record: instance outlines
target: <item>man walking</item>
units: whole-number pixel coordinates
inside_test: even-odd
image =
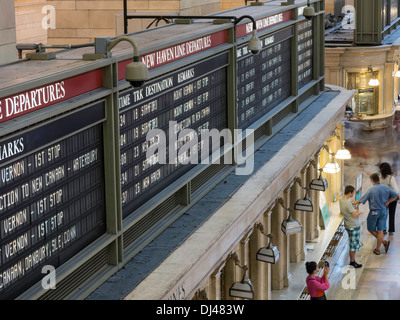
[[[360,251],[360,229],[359,216],[362,212],[354,208],[350,200],[355,194],[355,188],[351,185],[345,186],[344,194],[342,198],[339,203],[341,212],[344,217],[344,225],[349,237],[349,246],[350,248],[349,252],[350,260],[350,265],[357,269],[363,266],[360,264],[356,263],[355,258],[356,251]]]
[[[370,177],[371,182],[373,186],[368,189],[365,195],[358,200],[352,203],[354,204],[365,203],[369,200],[369,207],[370,211],[367,220],[367,228],[370,233],[377,239],[377,247],[373,251],[376,255],[380,255],[380,248],[382,244],[384,245],[386,254],[388,252],[390,241],[383,240],[383,230],[385,229],[387,217],[387,208],[389,204],[397,199],[398,195],[397,193],[387,186],[380,184],[380,180],[378,174],[373,173]]]

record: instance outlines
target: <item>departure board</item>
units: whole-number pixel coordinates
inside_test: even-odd
[[[312,20],[306,20],[299,23],[298,27],[298,80],[299,88],[301,88],[308,83],[313,80],[313,62],[313,29]]]
[[[12,299],[46,276],[41,272],[44,265],[49,265],[56,268],[105,232],[105,224],[103,142],[104,101],[80,111],[40,125],[12,136],[0,138],[0,299]]]
[[[262,49],[257,56],[253,54],[247,48],[247,43],[238,47],[237,52],[237,57],[238,119],[238,128],[245,129],[291,95],[291,39],[293,35],[293,27],[289,27],[268,35],[259,39],[262,43]]]
[[[191,159],[197,158],[199,164],[201,160],[201,153],[205,146],[201,139],[201,131],[214,129],[221,130],[227,128],[227,90],[226,67],[228,63],[228,53],[223,53],[185,67],[165,76],[155,79],[138,89],[131,89],[121,93],[119,98],[120,120],[121,185],[123,218],[127,216],[152,197],[196,165]],[[162,140],[164,148],[147,157],[146,152],[154,142],[161,145]],[[161,134],[148,139],[148,134],[155,129],[162,130]],[[185,145],[195,145],[196,147],[185,152],[180,152]],[[208,155],[216,149],[209,144]],[[166,155],[162,162],[160,151]],[[183,137],[182,132],[186,132]]]

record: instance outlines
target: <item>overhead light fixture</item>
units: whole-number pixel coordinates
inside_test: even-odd
[[[308,196],[307,189],[308,191],[307,187],[301,185],[301,180],[299,177],[295,177],[295,182],[297,182],[301,188],[306,190],[306,192],[304,198],[302,199],[297,200],[294,206],[294,210],[302,211],[313,212],[313,204],[310,197]]]
[[[313,204],[310,197],[309,197],[307,193],[306,193],[305,197],[302,199],[297,200],[294,206],[294,209],[300,211],[314,212],[313,211]]]
[[[293,208],[291,207],[288,208],[284,207],[283,199],[279,197],[278,202],[279,203],[280,203],[282,207],[288,211],[289,211],[289,215],[287,219],[286,219],[282,222],[281,227],[282,232],[286,235],[289,235],[295,233],[302,232],[302,226],[300,222],[292,218],[292,214]]]
[[[346,160],[351,159],[351,155],[350,151],[345,148],[345,142],[344,138],[343,141],[341,137],[335,130],[333,133],[333,135],[339,139],[339,142],[341,139],[342,144],[342,148],[338,150],[335,154],[329,154],[334,155],[335,159]],[[329,151],[327,148],[326,150],[329,152]]]
[[[300,222],[292,218],[290,213],[288,219],[284,220],[281,226],[281,230],[287,235],[291,234],[296,233],[302,232],[302,226]]]
[[[273,264],[275,264],[279,261],[280,257],[280,252],[277,246],[273,246],[272,243],[272,234],[265,234],[263,225],[261,223],[257,223],[255,227],[259,229],[261,233],[268,237],[269,241],[268,245],[267,247],[263,247],[259,249],[256,256],[256,260],[265,262]]]
[[[339,149],[335,155],[335,157],[336,159],[345,160],[351,159],[351,154],[348,149],[342,148],[344,149]]]
[[[375,78],[374,78],[370,80],[368,84],[371,86],[379,86],[379,80]]]
[[[328,183],[326,179],[321,176],[321,172],[318,179],[314,179],[310,182],[309,187],[311,190],[322,191],[326,191],[328,187]],[[321,171],[323,170],[321,169],[320,169]]]
[[[254,297],[254,288],[249,278],[246,277],[246,275],[248,268],[245,264],[244,266],[241,265],[236,253],[234,253],[229,257],[235,261],[235,265],[239,266],[244,272],[242,280],[238,282],[233,283],[229,290],[229,294],[231,297],[235,297],[245,299],[253,299]]]
[[[340,166],[335,160],[335,153],[331,153],[329,150],[329,148],[326,144],[322,147],[328,152],[331,157],[331,161],[325,164],[325,165],[323,168],[323,172],[328,173],[336,173],[340,172]]]
[[[326,179],[322,177],[321,172],[322,174],[323,169],[319,168],[318,170],[319,172],[319,176],[317,179],[313,179],[310,183],[309,185],[309,189],[319,191],[326,191],[328,187],[328,183]],[[316,164],[314,160],[310,160],[309,162],[317,169]]]
[[[373,74],[373,78],[369,81],[368,85],[373,86],[379,86],[379,81],[376,77],[376,71],[375,73],[371,67],[369,67],[368,70],[369,71]]]
[[[331,162],[326,163],[323,169],[323,172],[328,173],[332,173],[332,174],[340,172],[340,167],[338,163],[336,162],[334,157],[333,156]]]
[[[345,140],[343,140],[342,143],[342,148],[337,151],[334,158],[342,160],[347,160],[351,159],[351,155],[350,151],[346,149],[344,145],[345,145]]]

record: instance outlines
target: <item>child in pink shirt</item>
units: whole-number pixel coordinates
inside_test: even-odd
[[[306,262],[306,270],[309,275],[306,279],[306,283],[308,288],[308,291],[311,297],[311,300],[326,300],[325,292],[330,286],[328,279],[329,271],[329,266],[324,267],[324,275],[321,277],[317,277],[316,274],[318,272],[317,263],[313,261],[310,262]]]

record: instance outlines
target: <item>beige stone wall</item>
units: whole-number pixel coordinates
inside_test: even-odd
[[[93,41],[94,37],[107,36],[112,37],[123,33],[123,0],[109,0],[105,1],[99,0],[92,1],[80,0],[47,0],[47,4],[52,5],[56,8],[56,29],[48,29],[48,42],[51,44],[72,44],[83,43]],[[133,15],[159,14],[172,15],[202,15],[214,13],[220,11],[220,0],[128,0],[128,14]],[[128,24],[128,32],[133,32],[144,30],[154,19],[131,19]],[[160,22],[159,25],[165,24]]]
[[[15,17],[16,33],[17,43],[47,43],[47,30],[42,27],[42,21],[46,16],[47,12],[42,14],[42,8],[46,6],[46,0],[15,0]]]
[[[223,2],[219,0],[181,0],[180,3],[180,15],[205,15],[215,13],[220,11],[220,2]]]
[[[221,0],[221,6],[220,4],[221,11],[225,11],[231,9],[237,8],[240,7],[245,6],[245,0]]]
[[[0,22],[0,64],[2,64],[14,61],[17,59],[16,48],[15,50],[16,38],[15,20],[14,7],[14,2],[7,0],[0,0],[0,7],[2,12]]]
[[[236,8],[245,6],[246,5],[245,0],[221,0],[220,10],[223,11]],[[251,3],[257,1],[255,0],[248,0],[247,5],[250,5]],[[272,1],[274,0],[259,0],[259,2],[263,2]]]

